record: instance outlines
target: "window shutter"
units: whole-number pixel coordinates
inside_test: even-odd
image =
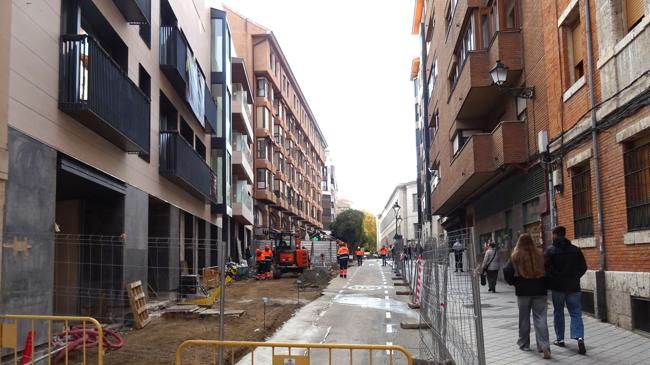
[[[626,0],[626,13],[627,29],[630,30],[643,18],[644,14],[644,0]]]
[[[581,30],[580,26],[581,24],[579,20],[577,20],[572,28],[571,33],[572,39],[573,61],[573,66],[577,66],[583,59]]]

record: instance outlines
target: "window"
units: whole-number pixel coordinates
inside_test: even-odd
[[[454,156],[459,152],[470,137],[475,134],[480,133],[480,130],[457,130],[453,137],[452,144],[452,153]]]
[[[267,95],[267,83],[265,78],[257,78],[256,83],[256,87],[257,91],[256,95],[259,97],[266,97]]]
[[[428,91],[429,95],[430,99],[433,94],[433,90],[434,90],[438,74],[438,67],[437,60],[436,58],[433,62],[432,67],[431,74],[430,72],[428,83]]]
[[[263,107],[257,107],[256,112],[256,128],[265,129],[267,129],[269,124],[269,112],[267,108]]]
[[[143,65],[139,65],[138,85],[140,89],[147,97],[151,98],[151,78],[150,76],[142,66]]]
[[[432,124],[429,129],[430,139],[430,143],[434,138],[439,128],[439,114],[437,110],[434,113],[433,117]]]
[[[447,34],[448,34],[451,27],[451,24],[453,16],[453,10],[450,3],[448,3],[448,5],[445,11],[445,30]]]
[[[413,194],[412,195],[412,211],[417,212],[418,202],[418,197],[417,193]]]
[[[626,197],[628,231],[650,229],[650,137],[646,137],[628,145],[624,154],[624,166]]]
[[[644,0],[625,0],[625,22],[628,32],[634,28],[638,24],[639,24],[644,17]]]
[[[190,146],[193,146],[194,134],[192,129],[186,121],[181,117],[180,124],[180,135],[187,141]]]
[[[178,128],[178,114],[172,103],[168,99],[161,91],[159,94],[159,125],[160,131],[176,131]]]
[[[267,143],[266,138],[257,138],[256,141],[256,158],[259,159],[267,159]]]
[[[434,162],[433,167],[431,170],[431,189],[432,191],[436,189],[436,188],[439,184],[441,180],[441,178],[439,166],[439,162]]]
[[[273,53],[270,53],[270,67],[274,74],[276,71],[276,64],[275,57]]]
[[[531,200],[524,203],[522,207],[523,209],[523,218],[524,226],[531,224],[539,223],[539,216],[538,212],[539,208],[539,198],[535,198]]]
[[[490,37],[489,29],[490,27],[490,22],[488,14],[482,14],[480,19],[481,25],[481,46],[485,49],[489,47]]]
[[[506,0],[504,4],[505,29],[515,29],[517,24],[516,7],[515,0]]]
[[[257,169],[256,172],[256,185],[257,189],[268,189],[268,181],[269,171],[265,169]]]
[[[574,235],[575,238],[591,237],[594,235],[593,226],[593,219],[591,199],[591,173],[589,165],[587,164],[574,168],[571,169],[572,199],[573,203]]]
[[[565,30],[565,35],[564,39],[566,43],[567,54],[565,58],[568,71],[568,83],[567,87],[572,85],[580,79],[584,74],[583,51],[582,42],[583,32],[578,11],[576,7],[570,16],[574,20],[569,22],[564,28]]]
[[[194,140],[195,145],[195,149],[204,161],[206,160],[206,148],[202,141],[200,140],[199,136],[195,135],[195,142]]]

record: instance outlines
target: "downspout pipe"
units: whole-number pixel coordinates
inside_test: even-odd
[[[428,224],[429,232],[432,233],[431,200],[431,193],[430,150],[429,115],[429,102],[430,96],[428,90],[428,79],[426,70],[427,58],[426,36],[424,20],[420,22],[421,46],[421,72],[423,80],[423,96],[422,100],[423,104],[423,113],[424,123],[422,123],[422,132],[424,139],[424,143],[425,149],[424,153],[425,167],[425,210],[424,219]]]
[[[585,0],[585,23],[586,36],[588,77],[589,87],[589,96],[591,115],[591,131],[593,162],[593,167],[595,183],[598,234],[599,250],[599,269],[596,273],[596,287],[597,317],[602,321],[607,321],[606,287],[605,282],[606,260],[606,251],[604,230],[605,230],[603,218],[601,179],[599,165],[599,157],[597,125],[596,104],[594,77],[592,30],[590,8],[590,0]]]

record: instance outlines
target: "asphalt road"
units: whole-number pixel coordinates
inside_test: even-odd
[[[418,322],[417,310],[408,309],[409,296],[396,296],[396,290],[405,290],[405,287],[394,287],[390,265],[382,268],[380,260],[365,260],[362,267],[350,266],[347,279],[335,277],[324,291],[322,296],[301,309],[267,341],[272,342],[310,343],[400,345],[406,347],[412,354],[416,355],[419,339],[418,330],[404,330],[400,328],[400,322]],[[384,351],[374,351],[371,358],[368,351],[355,350],[352,354],[352,362],[350,362],[350,352],[346,350],[333,350],[331,364],[390,364],[390,356]],[[254,356],[254,364],[271,364],[271,350],[258,349],[241,360],[238,364],[251,364],[251,356]],[[328,364],[329,354],[327,350],[313,350],[311,354],[311,364]],[[392,365],[405,363],[401,354],[394,352]],[[306,354],[305,350],[293,349],[292,354]],[[278,349],[275,354],[288,352]]]

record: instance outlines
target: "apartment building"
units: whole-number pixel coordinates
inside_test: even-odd
[[[236,159],[232,130],[246,135],[250,147],[253,130],[242,127],[242,98],[231,106],[231,96],[248,89],[242,60],[232,61],[231,41],[225,12],[208,7],[203,0],[87,0],[54,1],[3,1],[0,7],[1,26],[0,47],[7,51],[0,56],[0,120],[8,123],[0,129],[0,159],[0,180],[9,175],[1,195],[5,202],[0,307],[4,313],[71,314],[91,314],[104,319],[123,306],[125,284],[139,280],[160,294],[177,292],[180,274],[199,274],[202,268],[217,264],[217,241],[228,239],[228,223],[233,219],[250,225],[253,216],[238,209],[232,197],[233,183],[239,188],[240,181],[252,182],[252,171],[232,177],[231,160]],[[243,100],[252,101],[250,93]]]
[[[273,32],[227,8],[236,53],[246,61],[249,80],[254,89],[254,149],[255,186],[253,195],[255,199],[254,220],[256,227],[255,237],[259,239],[268,238],[268,233],[274,230],[293,230],[303,235],[322,228],[322,207],[321,184],[325,163],[327,144],[307,101]]]
[[[543,30],[544,11],[538,3],[518,0],[475,1],[469,0],[415,1],[412,33],[420,35],[421,53],[412,65],[411,72],[416,100],[416,144],[418,159],[418,192],[424,236],[431,235],[434,229],[433,216],[440,215],[443,229],[449,231],[466,227],[474,227],[479,243],[494,239],[506,250],[512,247],[513,239],[518,233],[529,232],[541,237],[546,210],[545,170],[539,158],[536,141],[538,132],[547,129],[546,76]],[[493,81],[492,73],[500,77],[498,84]]]
[[[589,0],[564,1],[544,0],[545,14],[552,17],[544,25],[548,89],[550,151],[553,161],[553,196],[557,212],[557,222],[567,227],[569,239],[582,248],[590,268],[582,281],[584,308],[598,317],[625,328],[650,333],[650,236],[650,185],[650,140],[648,136],[650,132],[650,51],[647,46],[650,42],[650,0]]]
[[[329,151],[326,151],[326,164],[323,173],[323,179],[321,188],[322,194],[322,205],[323,211],[322,218],[323,228],[326,230],[330,230],[330,225],[336,217],[336,206],[338,191],[338,184],[336,179],[335,168],[330,156]]]
[[[394,244],[395,236],[400,235],[406,244],[415,243],[419,234],[418,207],[418,198],[416,181],[400,184],[395,187],[384,208],[377,218],[378,230],[377,228],[378,240],[378,246],[390,245]]]

